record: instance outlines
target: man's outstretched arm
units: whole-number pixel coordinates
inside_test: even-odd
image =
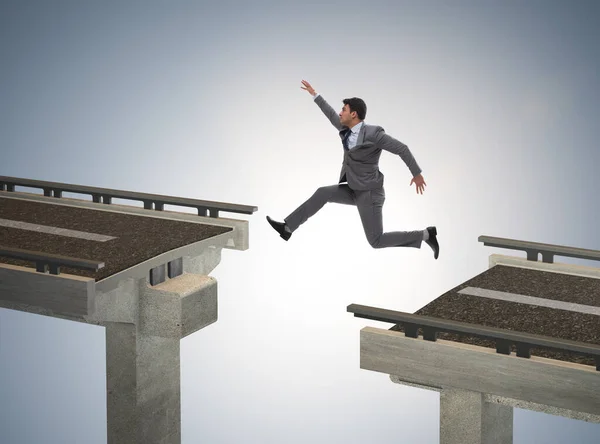
[[[340,122],[339,114],[328,104],[322,96],[316,92],[309,82],[302,80],[302,84],[301,89],[307,90],[313,97],[315,102],[330,121],[332,124],[338,131],[343,129],[344,127]]]
[[[423,176],[421,174],[422,171],[408,147],[408,146],[394,138],[386,134],[382,127],[379,127],[375,137],[376,144],[384,150],[400,156],[409,169],[413,176],[410,185],[414,182],[418,193],[423,191],[425,183]]]

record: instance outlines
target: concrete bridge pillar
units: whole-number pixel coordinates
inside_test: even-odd
[[[145,278],[137,281],[136,290],[128,294],[122,307],[135,315],[135,323],[112,321],[101,322],[106,328],[107,408],[107,435],[109,444],[179,444],[181,439],[180,352],[180,339],[216,321],[217,317],[217,282],[213,277],[191,274],[185,274],[151,287]]]
[[[486,402],[484,394],[476,392],[451,388],[445,388],[440,391],[440,444],[513,444],[513,407],[494,403]]]

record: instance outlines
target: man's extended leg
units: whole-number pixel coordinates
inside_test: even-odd
[[[290,231],[293,232],[308,219],[318,212],[326,203],[335,203],[351,205],[355,205],[355,196],[354,191],[349,188],[347,184],[340,184],[331,186],[319,187],[316,191],[308,200],[301,205],[288,216],[284,220]]]
[[[355,198],[354,192],[345,184],[320,187],[306,202],[305,202],[281,222],[274,221],[268,215],[266,218],[269,223],[280,235],[286,242],[291,236],[292,232],[323,207],[325,203],[332,202],[344,204],[353,205]]]
[[[383,187],[375,190],[355,191],[356,195],[356,203],[367,239],[370,245],[374,248],[396,247],[398,246],[420,248],[424,234],[423,230],[407,231],[399,231],[383,233],[382,216],[382,209],[385,198],[385,192]]]

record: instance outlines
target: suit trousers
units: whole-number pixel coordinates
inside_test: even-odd
[[[409,247],[420,248],[423,238],[423,230],[409,231],[398,231],[383,233],[382,214],[382,209],[385,198],[385,192],[383,187],[373,190],[353,190],[346,183],[319,188],[310,198],[284,219],[289,229],[293,232],[301,225],[320,210],[327,202],[357,206],[366,237],[370,245],[374,248],[399,247]]]

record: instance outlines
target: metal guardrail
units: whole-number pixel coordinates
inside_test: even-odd
[[[36,251],[11,248],[0,245],[0,257],[6,257],[31,261],[35,262],[37,272],[59,275],[61,266],[97,271],[105,266],[104,262],[83,259],[58,255]],[[165,281],[165,274],[171,279],[182,274],[183,274],[183,258],[178,258],[165,264],[160,265],[149,270],[149,279],[150,285],[154,286]]]
[[[257,206],[251,206],[178,197],[120,190],[44,181],[4,176],[0,176],[0,190],[14,192],[16,186],[21,186],[42,189],[45,196],[62,197],[63,192],[91,195],[93,202],[111,204],[113,198],[117,198],[144,202],[144,209],[154,209],[158,211],[164,210],[164,204],[179,206],[197,208],[199,216],[219,217],[219,211],[246,214],[252,214],[257,210]]]
[[[0,245],[0,256],[32,261],[36,262],[36,271],[56,275],[60,274],[60,266],[66,266],[74,268],[85,269],[96,271],[105,266],[104,262],[83,259],[46,253],[35,251],[6,247]]]
[[[533,261],[537,261],[538,254],[542,253],[542,261],[548,263],[553,263],[553,259],[555,255],[559,256],[595,260],[600,260],[600,251],[596,250],[587,249],[564,246],[540,243],[488,236],[483,235],[478,237],[478,241],[483,243],[487,246],[517,250],[525,251],[527,254],[527,259]]]
[[[496,352],[507,355],[511,354],[511,345],[516,345],[517,357],[530,358],[530,349],[536,347],[542,347],[556,350],[573,352],[593,357],[596,365],[596,370],[600,372],[600,346],[544,336],[477,325],[396,311],[355,304],[350,304],[346,309],[356,317],[397,324],[402,324],[408,337],[417,338],[419,328],[423,329],[423,339],[430,341],[436,341],[438,332],[465,334],[496,341]]]

